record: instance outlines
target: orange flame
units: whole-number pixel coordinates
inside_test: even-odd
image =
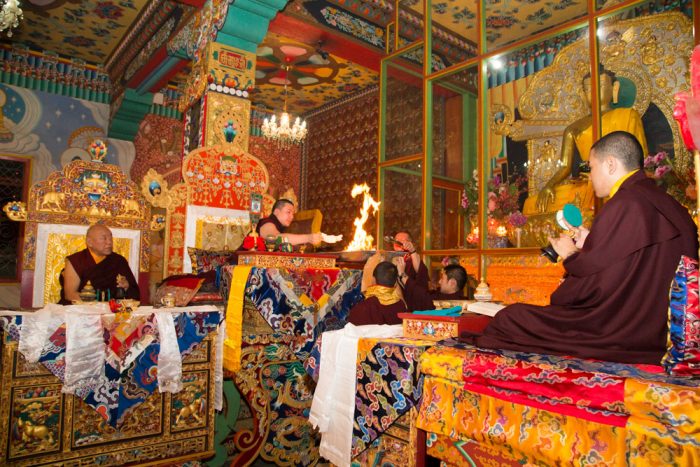
[[[354,185],[351,194],[353,198],[362,193],[364,194],[363,203],[360,213],[360,217],[356,218],[353,222],[356,228],[353,239],[346,249],[348,251],[373,250],[373,237],[366,232],[363,227],[369,216],[369,210],[372,209],[375,214],[378,210],[380,203],[375,201],[369,193],[369,188],[366,183],[361,185]]]

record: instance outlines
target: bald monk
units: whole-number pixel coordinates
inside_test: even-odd
[[[610,198],[595,217],[590,232],[584,228],[576,229],[575,240],[565,235],[549,241],[563,260],[566,277],[552,295],[549,306],[514,304],[499,311],[480,336],[465,336],[465,340],[478,346],[550,354],[559,354],[627,363],[659,364],[666,349],[668,329],[667,324],[670,285],[682,255],[698,259],[697,229],[686,208],[661,189],[641,170],[643,151],[636,137],[629,133],[620,131],[605,136],[592,146],[590,161],[591,170],[590,177],[596,196]]]
[[[109,296],[117,298],[118,287],[125,291],[125,298],[140,300],[140,294],[139,287],[126,259],[122,256],[112,251],[113,246],[112,233],[107,226],[100,224],[94,224],[88,228],[86,235],[86,242],[87,248],[66,258],[63,276],[60,304],[70,304],[75,300],[80,300],[79,293],[89,280],[94,289],[105,292],[105,297]]]

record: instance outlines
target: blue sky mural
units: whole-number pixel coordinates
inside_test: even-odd
[[[43,180],[53,171],[58,170],[75,158],[89,160],[87,150],[91,141],[96,138],[106,139],[109,114],[109,105],[1,84],[0,89],[6,96],[6,102],[2,109],[5,129],[12,133],[12,139],[8,141],[0,141],[0,152],[7,154],[29,155],[33,158],[32,169],[32,182]],[[133,143],[107,139],[109,151],[106,162],[121,166],[127,173],[134,156]]]

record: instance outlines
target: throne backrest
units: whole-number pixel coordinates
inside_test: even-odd
[[[269,184],[269,175],[263,162],[235,144],[217,144],[196,149],[188,154],[183,161],[182,172],[183,182],[169,188],[164,180],[153,170],[148,171],[142,183],[142,192],[153,205],[166,208],[166,237],[164,261],[164,276],[192,272],[191,260],[187,248],[214,249],[236,249],[237,244],[251,229],[250,221],[251,201],[256,194],[262,196],[262,213],[275,201],[267,192]]]
[[[89,226],[81,225],[39,224],[37,230],[37,249],[46,253],[37,256],[35,264],[35,276],[44,280],[35,280],[32,298],[32,307],[40,307],[47,303],[57,303],[60,298],[60,289],[59,276],[64,267],[66,257],[85,248],[85,235]],[[113,240],[113,251],[126,258],[135,277],[138,277],[139,267],[139,254],[141,235],[141,230],[112,228]]]
[[[65,263],[65,257],[85,247],[85,234],[89,225],[99,222],[111,228],[114,240],[114,250],[128,260],[135,277],[139,278],[142,302],[148,299],[147,287],[148,257],[150,221],[150,207],[136,186],[118,166],[97,161],[73,161],[62,170],[53,172],[44,180],[31,187],[26,208],[26,223],[22,264],[22,282],[21,307],[40,307],[47,303],[58,301],[60,290],[59,275]]]

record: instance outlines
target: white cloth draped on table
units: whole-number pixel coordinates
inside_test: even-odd
[[[50,304],[34,312],[0,311],[0,315],[17,315],[23,317],[18,349],[28,362],[37,363],[50,336],[65,322],[66,327],[65,376],[62,393],[74,393],[79,388],[93,388],[105,381],[105,353],[104,330],[102,320],[103,315],[112,316],[107,303],[96,303],[88,305],[73,305],[65,306]],[[178,344],[174,321],[174,314],[186,312],[219,312],[214,305],[155,309],[151,307],[140,307],[131,314],[137,316],[147,316],[155,312],[160,342],[158,361],[158,385],[161,392],[179,392],[182,388],[182,357]],[[214,405],[220,411],[223,404],[222,388],[223,384],[222,356],[225,328],[221,328],[215,343],[217,353],[215,374]]]
[[[18,312],[3,312],[3,314],[10,315],[17,315],[21,314],[23,317],[22,331],[18,345],[18,349],[29,363],[34,363],[38,362],[44,345],[48,339],[64,321],[63,306],[51,304],[42,309],[30,314],[26,314]]]
[[[174,393],[179,392],[182,388],[182,360],[178,342],[172,313],[166,310],[154,311],[159,334],[160,348],[158,356],[157,369],[157,374],[158,384],[160,392],[167,392]]]
[[[91,305],[72,305],[70,311],[65,313],[66,333],[65,374],[62,392],[74,394],[77,389],[88,387],[93,388],[107,383],[105,375],[105,349],[104,334],[101,315],[110,310],[105,302],[104,307]]]
[[[356,380],[356,358],[359,339],[373,337],[385,338],[402,336],[402,325],[377,325],[355,326],[348,322],[344,329],[322,333],[319,376],[309,416],[309,422],[320,430],[321,440],[319,451],[322,456],[338,466],[349,466],[351,462],[351,454],[353,419],[355,406]]]

